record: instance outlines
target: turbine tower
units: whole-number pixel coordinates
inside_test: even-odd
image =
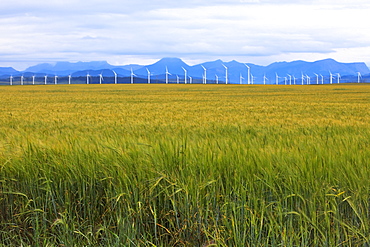
[[[177,84],[179,84],[179,77],[180,76],[176,75],[177,80]]]
[[[86,80],[87,84],[89,84],[89,77],[90,77],[89,73],[87,73]]]
[[[310,85],[311,84],[310,79],[311,78],[307,75],[306,74],[307,81],[307,85]]]
[[[316,83],[318,86],[319,82],[319,75],[315,73],[314,73],[316,77]]]
[[[324,84],[324,76],[320,74],[321,78],[321,84]]]
[[[131,67],[131,76],[130,74],[131,80],[131,84],[135,83],[134,82],[134,76],[136,76],[133,71]]]
[[[54,84],[57,85],[57,80],[58,76],[56,75],[55,74],[54,80]]]
[[[10,79],[10,85],[13,85],[13,76],[11,74]]]
[[[248,73],[247,78],[247,82],[249,85],[251,81],[250,80],[250,68],[246,63],[245,66],[247,67]]]
[[[71,75],[68,75],[68,84],[71,84]]]
[[[333,76],[331,72],[329,70],[330,76],[330,84],[332,84],[333,80]]]
[[[301,77],[302,83],[303,86],[304,84],[304,78],[305,78],[302,72],[302,79]]]
[[[277,73],[276,74],[276,85],[278,85],[279,81],[279,77]]]
[[[287,74],[289,78],[289,85],[292,85],[292,76],[289,74]]]
[[[266,75],[263,76],[263,82],[265,86],[266,84],[266,80],[268,80],[268,77],[267,79]]]
[[[242,82],[244,78],[243,77],[241,73],[240,74],[240,84],[244,84]]]
[[[296,79],[297,79],[293,74],[293,82],[295,86],[296,84]]]
[[[360,72],[357,72],[357,81],[359,84],[362,77]]]
[[[35,83],[35,75],[33,75],[32,78],[32,85],[36,84]]]
[[[24,76],[22,74],[20,78],[21,85],[24,85]]]
[[[206,75],[207,77],[206,71],[207,71],[205,67],[202,65],[201,65],[204,70],[203,79],[203,84],[207,84],[207,80]]]
[[[100,74],[99,75],[99,84],[103,84],[102,83],[104,80],[102,73]]]
[[[228,68],[223,64],[222,64],[225,69],[225,83],[228,84]]]
[[[257,77],[255,77],[251,74],[250,73],[251,80],[251,84],[254,84],[254,79]]]
[[[340,82],[341,77],[339,73],[337,73],[337,77],[338,75],[337,80],[338,85]]]
[[[168,72],[168,69],[166,65],[166,74],[165,72],[166,80],[166,84],[168,84],[168,75],[172,75]]]
[[[216,79],[216,84],[220,83],[219,82],[218,78],[219,80],[219,78],[217,74],[215,75]]]
[[[193,77],[189,76],[189,83],[192,84],[192,78]]]
[[[182,68],[184,71],[184,83],[187,84],[187,71],[183,66]]]
[[[44,83],[46,86],[47,82],[47,75],[45,75],[44,78]]]
[[[286,86],[287,84],[287,77],[284,77],[284,82]]]
[[[117,73],[113,70],[112,70],[114,74],[114,83],[117,84]]]
[[[148,68],[146,68],[148,76],[148,84],[152,83],[151,82],[151,74]]]

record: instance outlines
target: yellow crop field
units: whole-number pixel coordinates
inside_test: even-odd
[[[203,246],[341,246],[366,246],[370,244],[370,84],[286,86],[240,85],[152,85],[65,85],[1,86],[0,92],[0,246]]]

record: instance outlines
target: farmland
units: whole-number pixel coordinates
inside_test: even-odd
[[[75,85],[1,86],[0,94],[0,246],[201,246],[209,243],[224,246],[369,246],[370,239],[370,85],[364,84],[293,86],[187,85]]]

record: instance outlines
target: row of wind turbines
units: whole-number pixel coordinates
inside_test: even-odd
[[[301,73],[301,78],[297,78],[293,75],[287,73],[286,76],[281,76],[275,73],[275,84],[278,85],[283,79],[284,85],[300,85],[320,84],[324,84],[324,75],[314,73],[316,77],[316,83],[311,83],[311,77],[306,74]],[[247,67],[247,84],[255,84],[256,77],[251,73],[251,68],[247,64],[243,64]],[[336,82],[339,83],[341,82],[341,76],[339,73],[333,74],[329,70],[329,83],[332,84]],[[187,74],[187,70],[183,67],[184,75],[183,80],[184,84],[193,84],[193,78]],[[202,65],[201,65],[204,71],[202,78],[202,83],[207,85],[207,69]],[[165,68],[165,83],[169,85],[169,75],[173,75],[169,71],[167,65]],[[228,67],[223,64],[222,65],[225,69],[225,79],[224,83],[229,85]],[[130,79],[130,83],[134,85],[134,78],[137,77],[131,67]],[[153,75],[147,67],[147,83],[150,84],[151,82],[151,78]],[[90,84],[92,76],[87,72],[86,79],[86,84]],[[118,75],[113,69],[114,79],[114,84],[118,84]],[[103,84],[104,80],[103,73],[99,73],[99,84]],[[357,82],[360,83],[362,78],[361,72],[357,72]],[[239,84],[245,84],[244,82],[245,78],[243,76],[241,72]],[[219,76],[215,73],[215,80],[212,81],[219,85]],[[20,84],[24,86],[24,75],[20,75]],[[9,82],[11,86],[14,84],[14,78],[11,74]],[[267,84],[268,79],[265,74],[263,77],[263,84]],[[44,77],[44,85],[48,84],[48,77],[46,74]],[[68,75],[68,84],[72,84],[72,75]],[[54,77],[54,84],[58,84],[58,77],[56,74]],[[176,80],[177,84],[180,84],[180,77],[176,74]],[[34,74],[32,77],[32,84],[35,85],[35,80],[36,76]]]

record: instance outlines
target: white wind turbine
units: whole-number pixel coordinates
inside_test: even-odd
[[[10,79],[10,85],[13,85],[13,76],[11,74]]]
[[[114,74],[114,83],[117,84],[117,73],[113,70],[112,70]]]
[[[248,71],[247,79],[247,83],[250,84],[250,67],[246,64],[244,65],[247,67]]]
[[[184,71],[184,83],[187,84],[187,71],[183,66],[182,68]]]
[[[32,78],[32,85],[36,84],[35,83],[35,75],[33,75]]]
[[[287,84],[287,77],[284,77],[284,82],[286,86]]]
[[[216,84],[220,83],[219,82],[219,78],[217,74],[215,75],[216,79]]]
[[[240,84],[244,84],[242,83],[244,78],[240,72]]]
[[[360,83],[362,77],[360,72],[357,72],[357,82]]]
[[[268,80],[268,77],[267,79],[266,75],[263,76],[263,82],[265,86],[266,84],[266,80]]]
[[[148,68],[146,68],[148,77],[147,81],[148,79],[148,84],[152,83],[151,82],[151,74]]]
[[[68,76],[68,84],[71,84],[71,76],[72,78],[71,74],[69,75]]]
[[[254,79],[256,79],[256,77],[255,77],[251,74],[250,73],[251,80],[251,84],[254,84]]]
[[[57,80],[58,76],[56,75],[55,74],[54,80],[54,84],[57,85]]]
[[[306,76],[307,80],[307,85],[310,85],[311,83],[310,78],[307,74]]]
[[[319,84],[319,75],[315,73],[314,73],[316,77],[316,84]]]
[[[337,82],[339,85],[341,77],[339,73],[337,73]]]
[[[130,73],[131,80],[131,84],[135,83],[134,82],[134,77],[136,77],[136,76],[133,71],[131,67],[131,75]]]
[[[289,74],[287,74],[289,78],[289,85],[292,85],[292,76]]]
[[[295,86],[296,84],[296,79],[297,79],[293,74],[293,82]]]
[[[277,73],[276,74],[276,85],[278,85],[279,81],[279,77]]]
[[[22,86],[23,84],[24,86],[24,76],[22,74],[20,78],[21,82],[20,80]]]
[[[44,78],[44,83],[46,86],[47,82],[47,75],[45,75]]]
[[[102,83],[104,80],[102,73],[102,71],[99,75],[99,84],[103,84]]]
[[[222,64],[225,69],[225,84],[228,84],[228,68],[223,64]]]
[[[304,78],[305,78],[302,72],[302,79],[301,77],[302,83],[303,86],[304,84]]]
[[[193,77],[189,76],[189,83],[192,84],[192,78]]]
[[[202,67],[204,71],[203,78],[203,84],[207,84],[207,72],[206,68],[202,65],[200,66]]]
[[[166,84],[168,84],[168,75],[171,75],[168,70],[168,69],[166,65],[166,70],[165,74],[166,78]]]
[[[321,79],[321,84],[324,84],[324,76],[321,74],[320,73]]]
[[[333,80],[333,75],[329,70],[330,76],[330,84],[332,84]]]
[[[179,77],[180,76],[176,75],[177,80],[177,84],[179,84]]]
[[[89,84],[89,80],[90,74],[88,72],[86,78],[86,83]]]

